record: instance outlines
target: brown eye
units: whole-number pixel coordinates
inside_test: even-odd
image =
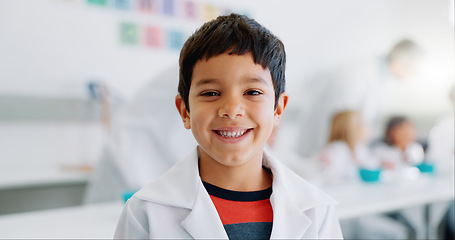
[[[263,94],[262,93],[262,92],[257,90],[249,90],[245,92],[245,95],[249,95],[254,96]]]
[[[214,96],[219,96],[220,94],[218,92],[214,91],[209,91],[201,93],[201,96],[205,96],[209,97]]]

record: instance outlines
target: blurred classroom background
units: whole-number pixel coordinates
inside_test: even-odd
[[[384,130],[387,119],[395,115],[406,115],[414,124],[418,142],[426,148],[431,130],[440,119],[455,110],[449,94],[455,82],[454,0],[308,0],[300,1],[253,0],[247,1],[191,0],[17,0],[0,2],[0,237],[14,237],[15,233],[23,232],[17,237],[34,237],[32,233],[11,229],[16,221],[33,220],[33,213],[38,217],[58,215],[55,211],[86,205],[88,188],[116,130],[125,120],[125,115],[144,90],[152,86],[155,99],[169,90],[159,84],[166,72],[176,70],[170,74],[174,80],[171,100],[177,92],[177,66],[180,49],[186,39],[203,23],[220,15],[232,12],[241,13],[253,18],[269,29],[285,43],[287,57],[286,79],[290,100],[275,143],[279,148],[291,151],[296,158],[307,159],[321,149],[315,148],[313,152],[299,150],[312,143],[312,138],[302,138],[305,132],[301,116],[310,114],[306,109],[317,112],[318,103],[311,100],[312,87],[318,85],[318,76],[332,72],[351,62],[360,62],[383,55],[399,40],[408,39],[417,42],[425,52],[425,60],[418,72],[409,79],[396,82],[386,96],[380,97],[383,107],[378,123],[372,131],[376,141]],[[167,108],[161,111],[177,115],[175,108]],[[61,230],[59,237],[74,234]],[[443,197],[440,201],[453,199],[453,184],[451,197]],[[145,98],[140,109],[147,109]],[[65,229],[63,222],[55,228]],[[154,128],[170,128],[174,126],[158,126]],[[174,152],[185,151],[175,147]],[[305,160],[300,167],[305,168]]]

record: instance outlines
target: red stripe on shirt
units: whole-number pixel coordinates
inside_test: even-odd
[[[243,202],[227,200],[223,199],[210,195],[211,198],[217,210],[223,224],[223,225],[230,224],[250,222],[273,222],[273,210],[269,199],[261,200],[257,201]]]

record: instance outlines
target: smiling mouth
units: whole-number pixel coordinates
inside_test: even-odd
[[[225,130],[214,130],[215,133],[223,137],[228,138],[238,138],[244,135],[252,129],[242,129],[240,130],[229,131]]]

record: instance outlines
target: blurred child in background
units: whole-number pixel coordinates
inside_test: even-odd
[[[367,126],[362,118],[361,114],[357,111],[353,110],[347,110],[336,113],[333,117],[331,123],[329,139],[326,145],[318,155],[318,162],[321,168],[323,181],[326,184],[340,184],[359,180],[359,168],[367,168],[374,169],[379,167],[378,161],[371,153],[366,144],[367,135],[368,133]]]
[[[359,168],[375,170],[380,168],[379,160],[373,155],[366,143],[368,136],[368,126],[364,120],[360,112],[353,110],[346,110],[337,113],[332,117],[331,122],[330,133],[328,142],[318,155],[316,159],[321,171],[319,183],[332,186],[360,182]],[[345,220],[340,222],[345,239],[405,239],[408,235],[408,228],[400,222],[383,215],[370,215],[358,218]]]
[[[383,168],[381,179],[384,181],[392,181],[396,182],[406,180],[417,179],[420,174],[419,170],[415,167],[424,161],[425,156],[423,147],[417,140],[415,128],[411,120],[403,116],[391,116],[387,122],[383,141],[373,147],[374,154],[379,157]],[[411,207],[392,214],[390,216],[409,226],[411,230],[411,236],[419,239],[425,237],[425,209],[422,207]]]
[[[417,142],[415,127],[409,119],[403,116],[393,116],[388,120],[386,127],[384,141],[378,144],[374,148],[374,153],[379,157],[383,167],[387,170],[391,170],[395,172],[405,169],[408,167],[417,165],[424,161],[424,151],[422,145]]]

